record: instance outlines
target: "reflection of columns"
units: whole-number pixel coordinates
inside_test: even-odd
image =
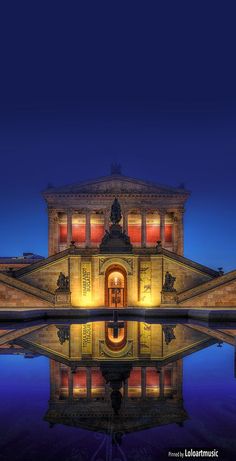
[[[160,212],[160,235],[162,246],[164,246],[165,242],[165,212],[166,211],[162,210]]]
[[[141,396],[142,398],[146,398],[146,367],[144,366],[142,367],[141,368]]]
[[[141,245],[142,247],[146,247],[146,211],[142,211],[141,218]]]
[[[73,400],[73,374],[71,370],[71,369],[70,367],[68,371],[69,373],[69,391],[68,396],[69,394],[69,400]]]
[[[59,219],[57,210],[48,208],[48,252],[49,256],[53,255],[59,251]]]
[[[160,392],[159,395],[160,399],[163,399],[164,397],[164,368],[161,368],[159,372],[159,388]]]
[[[88,211],[86,213],[86,246],[90,246],[91,242],[91,232],[90,219],[91,213],[92,212]]]
[[[128,379],[125,379],[123,386],[123,399],[125,402],[128,398]]]
[[[70,210],[68,210],[67,215],[67,246],[69,247],[71,243],[72,239],[72,211]]]
[[[91,399],[91,368],[89,367],[86,368],[87,385],[87,399]]]

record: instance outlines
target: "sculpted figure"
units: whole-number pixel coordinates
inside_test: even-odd
[[[65,276],[61,271],[60,273],[57,282],[58,290],[61,291],[69,291],[69,276]]]
[[[176,291],[174,288],[174,283],[176,279],[176,277],[174,277],[167,271],[165,275],[165,282],[163,286],[163,291],[171,292]]]
[[[121,209],[120,204],[117,198],[115,198],[111,208],[111,212],[110,219],[113,225],[114,224],[118,224],[120,221],[122,217],[121,213]]]

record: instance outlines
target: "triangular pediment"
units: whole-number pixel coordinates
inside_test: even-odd
[[[60,187],[54,187],[47,189],[44,193],[45,195],[58,194],[92,194],[96,193],[109,194],[128,194],[132,193],[164,195],[190,195],[185,189],[171,187],[153,183],[133,178],[121,175],[111,175],[93,180]]]

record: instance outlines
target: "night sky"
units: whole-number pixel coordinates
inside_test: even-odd
[[[89,1],[51,2],[5,2],[1,5],[0,90],[0,147],[1,169],[0,194],[1,214],[0,237],[0,256],[18,255],[27,250],[47,256],[47,215],[41,192],[50,183],[56,186],[77,182],[109,174],[111,162],[121,163],[123,174],[173,186],[183,183],[192,191],[185,217],[185,256],[215,268],[223,266],[226,271],[236,268],[235,255],[236,215],[235,211],[236,185],[235,177],[236,163],[236,83],[235,49],[236,36],[234,2],[198,1],[139,2],[126,0],[118,2]]]

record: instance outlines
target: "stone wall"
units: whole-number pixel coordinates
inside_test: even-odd
[[[56,261],[56,262],[45,265],[31,272],[27,272],[19,278],[21,280],[34,286],[43,289],[52,293],[54,293],[57,287],[57,283],[58,277],[60,272],[62,272],[66,275],[68,275],[68,257],[64,258]]]
[[[212,276],[194,269],[188,266],[187,264],[179,263],[175,261],[165,257],[163,259],[163,277],[165,276],[166,270],[170,272],[172,276],[176,277],[176,281],[174,286],[178,293],[195,287],[199,285],[212,279]]]
[[[37,307],[43,307],[47,308],[53,306],[49,302],[45,301],[27,293],[22,290],[15,288],[0,282],[0,307],[28,307],[32,308]]]
[[[227,284],[223,284],[211,290],[206,291],[206,292],[193,297],[181,302],[179,305],[185,307],[196,307],[200,308],[211,307],[236,307],[236,280]]]

